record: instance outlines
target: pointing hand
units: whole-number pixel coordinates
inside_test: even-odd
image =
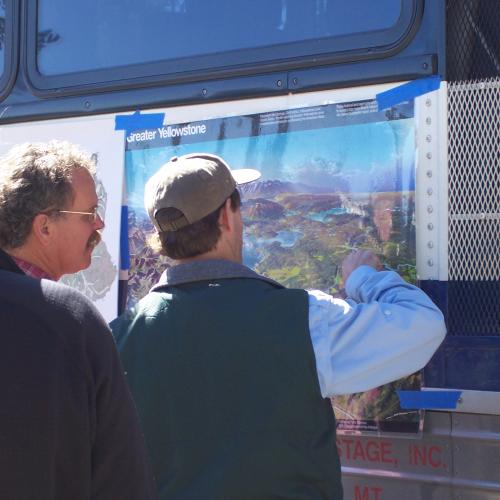
[[[378,271],[382,270],[382,265],[380,260],[373,252],[366,250],[356,250],[350,254],[343,260],[342,265],[342,275],[344,283],[345,284],[348,278],[353,271],[358,267],[362,265],[367,265],[372,267]]]

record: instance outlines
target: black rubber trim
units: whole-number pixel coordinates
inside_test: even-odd
[[[117,112],[124,113],[139,109],[158,108],[251,98],[264,97],[326,89],[332,89],[350,86],[402,81],[436,74],[436,54],[332,66],[289,73],[284,72],[235,78],[147,88],[141,88],[99,93],[91,92],[87,95],[67,96],[56,99],[31,99],[8,106],[0,112],[0,123],[4,124],[45,119],[85,116],[97,114]]]

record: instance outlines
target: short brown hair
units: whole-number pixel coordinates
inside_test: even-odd
[[[205,253],[214,249],[221,235],[221,231],[218,222],[221,210],[227,200],[225,200],[223,204],[214,211],[200,220],[176,231],[165,231],[156,233],[150,238],[149,243],[152,248],[160,253],[173,259],[180,259],[192,257]],[[228,199],[231,199],[231,210],[236,211],[241,205],[241,198],[238,190],[236,188]],[[174,220],[179,215],[172,212],[176,209],[172,209],[171,215]]]
[[[94,165],[89,155],[83,152],[76,146],[68,142],[56,141],[45,143],[26,143],[15,146],[0,161],[0,248],[15,248],[23,245],[31,231],[32,222],[36,215],[45,211],[54,210],[63,208],[72,201],[74,194],[71,183],[73,173],[82,168],[87,169],[90,173],[94,173]]]

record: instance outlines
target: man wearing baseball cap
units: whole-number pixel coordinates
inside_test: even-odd
[[[335,420],[328,397],[370,389],[422,369],[446,334],[442,314],[422,291],[404,282],[396,273],[382,270],[377,256],[362,250],[348,256],[342,267],[348,298],[345,302],[318,291],[290,290],[242,265],[243,229],[237,185],[257,179],[260,173],[253,170],[233,170],[218,156],[202,153],[173,158],[148,181],[145,191],[145,206],[156,229],[160,252],[174,259],[175,265],[165,270],[157,286],[131,311],[111,324],[140,415],[161,498],[191,500],[342,499],[339,459],[335,442]]]

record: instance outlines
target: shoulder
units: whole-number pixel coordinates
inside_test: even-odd
[[[41,279],[40,284],[45,303],[49,305],[50,315],[45,314],[44,320],[49,324],[51,328],[63,341],[73,353],[80,352],[86,361],[82,364],[89,369],[96,384],[100,377],[105,376],[114,365],[117,356],[115,343],[109,326],[95,306],[83,294],[69,286]]]
[[[75,369],[83,369],[86,374],[89,364],[98,362],[103,368],[113,354],[114,342],[109,328],[104,319],[92,303],[78,291],[67,286],[47,280],[38,280],[26,276],[0,272],[0,308],[4,311],[10,308],[17,311],[15,315],[22,315],[23,328],[28,329],[30,336],[45,332],[50,343],[55,349],[63,349],[67,357],[71,359]],[[11,331],[17,331],[20,327],[20,322],[14,319],[8,324]],[[53,353],[54,359],[57,354]]]
[[[97,323],[105,325],[105,322],[98,310],[84,295],[77,290],[65,285],[47,280],[40,280],[40,284],[41,292],[46,303],[63,318],[77,323],[81,325],[92,323]]]
[[[335,308],[340,308],[344,310],[348,310],[350,308],[350,304],[345,300],[341,298],[334,297],[329,294],[319,290],[307,290],[307,293],[309,305],[310,308],[328,309]]]
[[[65,285],[45,279],[39,280],[14,273],[0,271],[0,301],[3,307],[9,307],[9,304],[21,309],[35,321],[41,321],[53,330],[59,331],[63,330],[69,334],[85,331],[91,332],[95,331],[108,330],[106,323],[97,309],[85,296],[76,290]]]
[[[124,320],[133,318],[138,316],[151,317],[156,317],[168,308],[172,301],[173,295],[166,291],[154,291],[145,296],[132,308],[127,311],[121,316]]]
[[[140,327],[141,331],[145,326],[146,322],[151,324],[150,319],[154,319],[162,315],[168,308],[172,300],[172,296],[169,292],[153,291],[144,297],[134,306],[112,321],[109,326],[119,347],[123,340],[128,334],[131,329]]]
[[[313,329],[317,325],[326,323],[338,315],[345,316],[351,309],[351,305],[348,301],[338,298],[336,298],[324,292],[317,290],[307,290],[308,298],[310,325]]]

